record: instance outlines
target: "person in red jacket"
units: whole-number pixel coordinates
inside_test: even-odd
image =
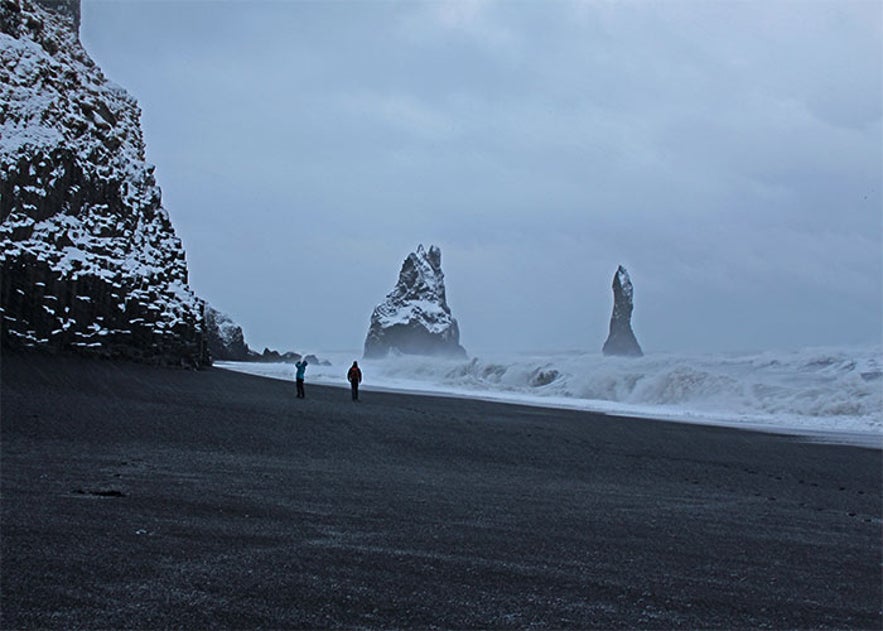
[[[362,379],[362,374],[357,362],[358,361],[354,361],[347,374],[347,377],[351,385],[352,393],[352,401],[358,401],[358,391],[359,385]]]

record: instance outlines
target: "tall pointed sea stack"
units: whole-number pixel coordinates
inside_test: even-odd
[[[134,358],[150,362],[199,365],[207,361],[203,330],[203,304],[190,289],[183,247],[161,202],[161,192],[154,179],[154,167],[146,163],[139,108],[135,100],[120,87],[108,81],[83,48],[79,39],[80,0],[0,0],[0,261],[3,346]]]
[[[364,353],[365,358],[383,357],[390,353],[466,357],[466,352],[459,344],[459,330],[457,322],[446,302],[444,276],[441,267],[441,253],[439,247],[431,246],[427,252],[421,245],[404,260],[396,286],[374,310],[365,344]]]
[[[612,285],[614,296],[614,303],[609,330],[609,335],[602,350],[605,355],[642,356],[643,352],[634,335],[630,322],[633,309],[633,287],[625,267],[619,266],[614,276]]]

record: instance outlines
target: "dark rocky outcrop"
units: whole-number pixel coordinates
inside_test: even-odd
[[[0,31],[4,35],[0,53],[0,247],[2,342],[6,348],[31,348],[133,358],[151,362],[198,365],[209,361],[203,331],[203,304],[190,289],[184,250],[162,205],[152,166],[146,163],[138,103],[121,88],[109,82],[83,49],[78,34],[80,3],[76,0],[0,0]]]
[[[213,360],[226,361],[246,361],[250,359],[250,351],[244,339],[242,328],[229,317],[206,304],[205,313],[205,326],[207,346]]]
[[[292,351],[288,351],[283,353],[265,347],[262,353],[258,353],[250,350],[249,353],[248,361],[275,363],[294,363],[298,361],[302,358],[301,354]],[[319,363],[317,362],[309,362],[312,363]]]
[[[327,360],[323,360],[312,354],[308,354],[303,358],[308,364],[312,365],[331,366],[331,362]]]
[[[631,317],[634,305],[633,294],[633,287],[625,267],[619,266],[614,276],[612,285],[614,296],[614,304],[610,324],[608,337],[603,346],[602,350],[605,355],[638,356],[644,355],[631,327]]]
[[[441,253],[439,248],[431,246],[427,252],[421,244],[415,252],[410,254],[403,263],[396,286],[373,311],[363,353],[366,358],[379,358],[392,353],[465,357],[467,353],[459,343],[459,331],[458,324],[446,302],[444,275],[441,268]]]
[[[210,306],[206,304],[205,317],[205,323],[207,344],[212,360],[223,361],[242,361],[276,363],[294,363],[302,359],[302,354],[291,351],[281,353],[275,350],[266,348],[261,353],[250,349],[245,341],[242,328],[229,317]],[[305,359],[311,364],[318,365],[331,365],[328,361],[319,359],[314,355],[307,355]]]

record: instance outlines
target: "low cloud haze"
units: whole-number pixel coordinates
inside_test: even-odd
[[[628,269],[635,287],[634,329],[644,350],[752,350],[838,344],[880,344],[883,324],[883,226],[881,216],[883,73],[883,6],[879,2],[545,3],[495,2],[113,2],[83,0],[81,39],[105,74],[139,99],[149,160],[155,163],[165,205],[187,251],[191,285],[198,294],[242,325],[250,347],[305,351],[361,349],[372,309],[393,288],[402,260],[421,243],[441,246],[448,298],[467,350],[601,350],[613,303],[610,282],[619,263]]]

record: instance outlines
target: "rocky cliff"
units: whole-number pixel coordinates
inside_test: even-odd
[[[441,253],[439,248],[431,246],[427,252],[421,244],[414,253],[409,254],[402,266],[396,286],[373,311],[363,353],[366,358],[383,357],[390,353],[465,357],[466,353],[459,343],[459,331],[458,324],[446,302],[444,275],[441,268]]]
[[[151,362],[201,364],[208,360],[203,334],[203,304],[189,288],[184,250],[162,205],[152,166],[146,163],[138,103],[122,89],[107,80],[82,47],[78,37],[79,0],[0,0],[0,259],[2,270],[2,344],[7,347],[36,347],[54,351],[75,350],[89,354],[130,357]]]
[[[206,304],[205,311],[205,327],[207,346],[213,360],[230,361],[246,361],[252,359],[254,352],[250,350],[245,341],[242,328],[229,317]]]
[[[245,340],[242,327],[225,314],[206,304],[205,309],[205,335],[209,353],[212,360],[225,361],[244,361],[278,363],[293,363],[305,358],[310,364],[323,365],[331,365],[327,360],[320,360],[314,355],[308,355],[304,357],[299,353],[292,351],[280,352],[267,348],[261,353],[249,348]]]
[[[605,355],[641,356],[643,353],[631,327],[631,317],[634,305],[633,298],[633,287],[625,267],[619,266],[614,276],[612,285],[614,296],[614,304],[610,324],[608,337],[603,346],[602,350]]]

